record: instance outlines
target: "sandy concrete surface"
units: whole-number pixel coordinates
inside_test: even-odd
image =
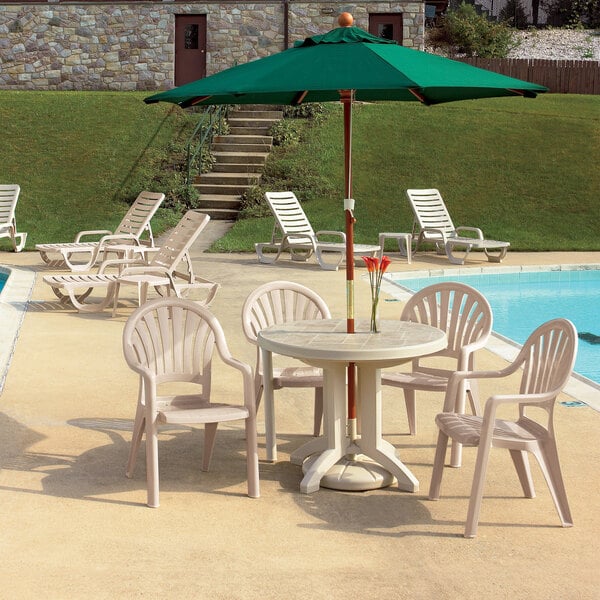
[[[264,416],[259,410],[260,500],[246,497],[243,430],[237,422],[220,428],[211,473],[200,472],[202,432],[186,428],[170,428],[162,433],[159,444],[161,472],[161,507],[146,508],[145,469],[142,450],[133,480],[124,475],[137,394],[137,379],[124,362],[121,347],[122,328],[135,305],[133,290],[125,290],[118,314],[83,315],[60,305],[41,276],[50,272],[35,253],[0,253],[0,263],[35,271],[36,279],[0,399],[0,565],[2,598],[77,598],[312,599],[371,598],[449,599],[462,598],[599,599],[600,414],[588,407],[557,406],[556,423],[560,455],[575,526],[563,530],[537,465],[533,467],[538,497],[525,500],[507,452],[492,452],[477,539],[462,538],[475,452],[466,448],[462,469],[445,469],[440,502],[427,500],[436,436],[434,416],[441,408],[441,395],[418,395],[418,434],[409,437],[401,393],[391,388],[384,391],[384,434],[421,482],[420,491],[408,494],[393,487],[361,493],[347,493],[322,489],[311,495],[299,494],[300,468],[289,463],[289,453],[310,438],[312,427],[312,394],[308,389],[276,391],[279,461],[273,465],[264,460]],[[306,284],[324,297],[335,316],[345,317],[345,272],[324,272],[313,263],[296,265],[285,259],[273,266],[260,265],[253,254],[207,254],[200,248],[193,254],[196,273],[222,284],[212,309],[222,323],[233,355],[254,366],[255,350],[243,338],[240,322],[241,307],[248,293],[263,282],[282,278]],[[502,265],[600,262],[600,253],[509,254]],[[393,255],[392,270],[448,268],[448,261],[433,254],[420,254],[410,267]],[[217,362],[214,377],[215,397],[239,398],[241,382],[226,376]],[[364,268],[356,269],[356,317],[369,315],[369,291]],[[479,368],[498,368],[504,363],[487,349],[478,355]],[[383,303],[382,318],[398,318],[401,303]],[[483,385],[482,398],[493,390]]]

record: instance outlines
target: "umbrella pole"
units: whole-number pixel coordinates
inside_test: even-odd
[[[354,249],[353,232],[355,219],[353,214],[352,185],[352,112],[353,90],[342,90],[341,95],[341,101],[343,105],[344,123],[344,164],[345,186],[345,202],[344,200],[346,235],[346,287],[347,309],[347,333],[354,333]],[[349,363],[347,376],[348,394],[347,402],[348,408],[348,434],[352,442],[357,438],[356,391],[356,369],[354,363]]]

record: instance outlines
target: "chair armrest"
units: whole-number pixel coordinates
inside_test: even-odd
[[[482,230],[479,228],[473,227],[461,226],[456,228],[456,234],[461,235],[459,234],[463,231],[475,233],[477,237],[476,239],[480,239],[483,240],[484,238]],[[471,236],[463,236],[466,237],[473,237]]]
[[[421,232],[421,234],[429,234],[434,233],[440,236],[441,239],[444,240],[448,237],[447,236],[443,230],[436,228],[424,227]]]
[[[336,231],[322,230],[317,232],[316,232],[315,236],[318,242],[319,240],[320,242],[319,237],[321,235],[327,235],[336,237],[340,238],[341,242],[345,243],[346,241],[346,236],[344,232]]]
[[[99,243],[100,247],[108,242],[117,241],[129,242],[130,241],[135,242],[131,245],[141,246],[139,239],[132,234],[110,234],[104,236],[100,239]]]
[[[131,275],[140,275],[138,274],[168,278],[172,283],[172,274],[167,268],[158,266],[150,266],[147,264],[138,260],[136,263],[129,261],[125,259],[122,263],[126,265],[118,276],[123,277]],[[104,261],[107,263],[117,263],[120,261]]]
[[[461,396],[458,395],[459,390],[464,384],[465,380],[480,379],[496,379],[505,377],[515,372],[521,364],[520,362],[514,362],[503,369],[495,371],[457,371],[451,374],[448,381],[443,408],[443,412],[456,412],[456,402],[458,398],[464,396],[464,390],[461,390]]]
[[[139,265],[139,268],[143,268],[147,270],[149,266],[143,260],[139,259],[109,259],[102,262],[98,270],[98,274],[102,274],[110,267],[135,266]]]
[[[461,347],[458,359],[457,368],[458,371],[465,371],[468,369],[473,368],[469,360],[476,351],[485,348],[489,340],[489,336],[484,336],[478,340],[469,344],[467,344]]]
[[[107,230],[86,230],[78,233],[74,241],[76,243],[80,242],[82,237],[84,236],[99,235],[110,235],[114,232]]]

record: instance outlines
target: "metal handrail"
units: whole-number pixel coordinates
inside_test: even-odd
[[[191,177],[192,163],[202,151],[206,144],[210,145],[214,137],[222,132],[221,127],[223,120],[227,117],[228,105],[222,105],[218,106],[209,106],[201,113],[201,117],[197,125],[187,141],[187,168],[186,185],[191,185]]]

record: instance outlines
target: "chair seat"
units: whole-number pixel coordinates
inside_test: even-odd
[[[389,385],[395,385],[399,387],[408,388],[413,387],[420,390],[427,391],[445,391],[449,377],[439,376],[431,374],[415,372],[413,373],[391,372],[382,372],[382,383]]]
[[[538,424],[526,418],[521,418],[518,422],[496,419],[492,435],[494,447],[502,447],[508,443],[511,448],[515,448],[515,444],[522,444],[523,451],[532,443],[536,443],[545,430]],[[451,413],[441,413],[436,416],[435,421],[439,428],[450,437],[466,446],[478,446],[480,441],[483,418],[474,415]]]
[[[165,396],[158,398],[158,422],[168,424],[192,424],[211,423],[245,419],[250,415],[248,409],[242,405],[236,406],[220,403],[212,403],[196,395],[180,395],[178,396]]]
[[[315,367],[286,367],[279,369],[274,369],[273,374],[273,389],[280,389],[284,387],[313,387],[322,385],[323,377],[322,370]]]
[[[77,252],[89,252],[98,246],[99,242],[95,241],[91,241],[89,242],[78,242],[58,243],[36,244],[36,250],[41,251],[55,251],[60,248],[66,250],[70,253]]]

